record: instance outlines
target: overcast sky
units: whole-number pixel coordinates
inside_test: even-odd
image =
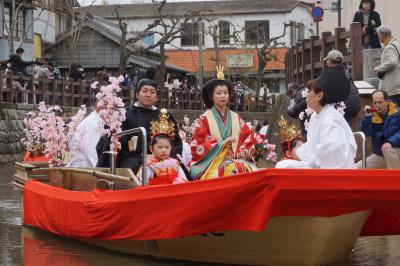
[[[143,2],[151,3],[151,0],[95,0],[94,3],[95,4],[101,4],[105,3],[112,4],[127,4],[140,2],[144,3]],[[167,0],[167,2],[181,2],[200,1],[217,1],[215,0]],[[81,4],[82,5],[88,5],[92,3],[94,1],[92,0],[78,0]]]

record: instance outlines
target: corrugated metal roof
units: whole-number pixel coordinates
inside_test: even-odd
[[[229,15],[233,14],[268,13],[288,13],[294,8],[299,5],[310,7],[310,4],[296,0],[253,0],[249,1],[239,0],[227,0],[229,1],[179,2],[173,2],[167,3],[163,9],[163,13],[168,14],[183,14],[189,11],[203,11],[208,12],[213,15],[220,14]],[[131,4],[119,5],[122,7],[119,10],[121,18],[151,18],[156,17],[158,13],[157,10],[160,4]],[[81,9],[89,10],[91,14],[106,18],[116,18],[115,5],[95,5],[88,7],[84,7]]]

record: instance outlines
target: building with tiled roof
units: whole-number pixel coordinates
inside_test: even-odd
[[[292,23],[284,37],[279,40],[287,47],[310,36],[315,30],[315,24],[310,12],[310,4],[295,0],[253,0],[249,1],[235,0],[222,1],[169,2],[162,8],[163,14],[184,14],[189,11],[201,11],[203,19],[204,37],[202,63],[199,59],[200,22],[197,20],[181,25],[181,38],[177,38],[170,44],[166,46],[167,63],[174,65],[187,71],[193,76],[197,76],[200,70],[199,65],[200,63],[206,79],[215,74],[215,52],[213,39],[211,35],[207,34],[208,24],[207,19],[221,26],[219,30],[220,63],[225,66],[226,73],[231,79],[243,81],[254,89],[258,66],[257,51],[254,47],[254,38],[260,34],[264,35],[266,39],[281,35],[284,23]],[[157,9],[160,4],[154,3],[140,4],[134,4],[120,5],[119,12],[122,19],[128,23],[129,32],[141,32],[157,18]],[[278,48],[271,51],[276,59],[268,62],[264,70],[264,80],[273,92],[281,92],[285,91],[284,72],[284,59],[287,48]],[[116,22],[117,16],[114,5],[84,7],[92,14]],[[161,37],[155,34],[144,40],[150,45],[157,42]]]

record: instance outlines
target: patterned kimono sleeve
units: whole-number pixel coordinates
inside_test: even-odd
[[[199,119],[198,124],[196,125],[194,133],[192,137],[191,146],[192,163],[195,163],[199,161],[203,158],[208,154],[210,150],[214,148],[218,142],[217,138],[211,136],[208,122],[206,116],[201,116]]]
[[[237,152],[241,152],[243,151],[252,149],[256,142],[252,134],[252,132],[248,125],[239,117],[240,121],[239,120],[240,126],[240,132],[238,145]]]

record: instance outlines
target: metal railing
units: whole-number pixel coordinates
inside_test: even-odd
[[[138,127],[140,128],[135,128],[123,131],[113,134],[113,136],[120,137],[132,134],[141,133],[142,139],[142,162],[143,160],[142,169],[142,185],[148,184],[147,183],[147,136],[147,132],[144,127]],[[110,155],[110,172],[115,175],[115,156],[114,151],[109,151]]]
[[[353,132],[353,135],[356,136],[360,136],[362,140],[362,165],[364,169],[367,169],[366,152],[366,137],[364,133],[362,132]]]

